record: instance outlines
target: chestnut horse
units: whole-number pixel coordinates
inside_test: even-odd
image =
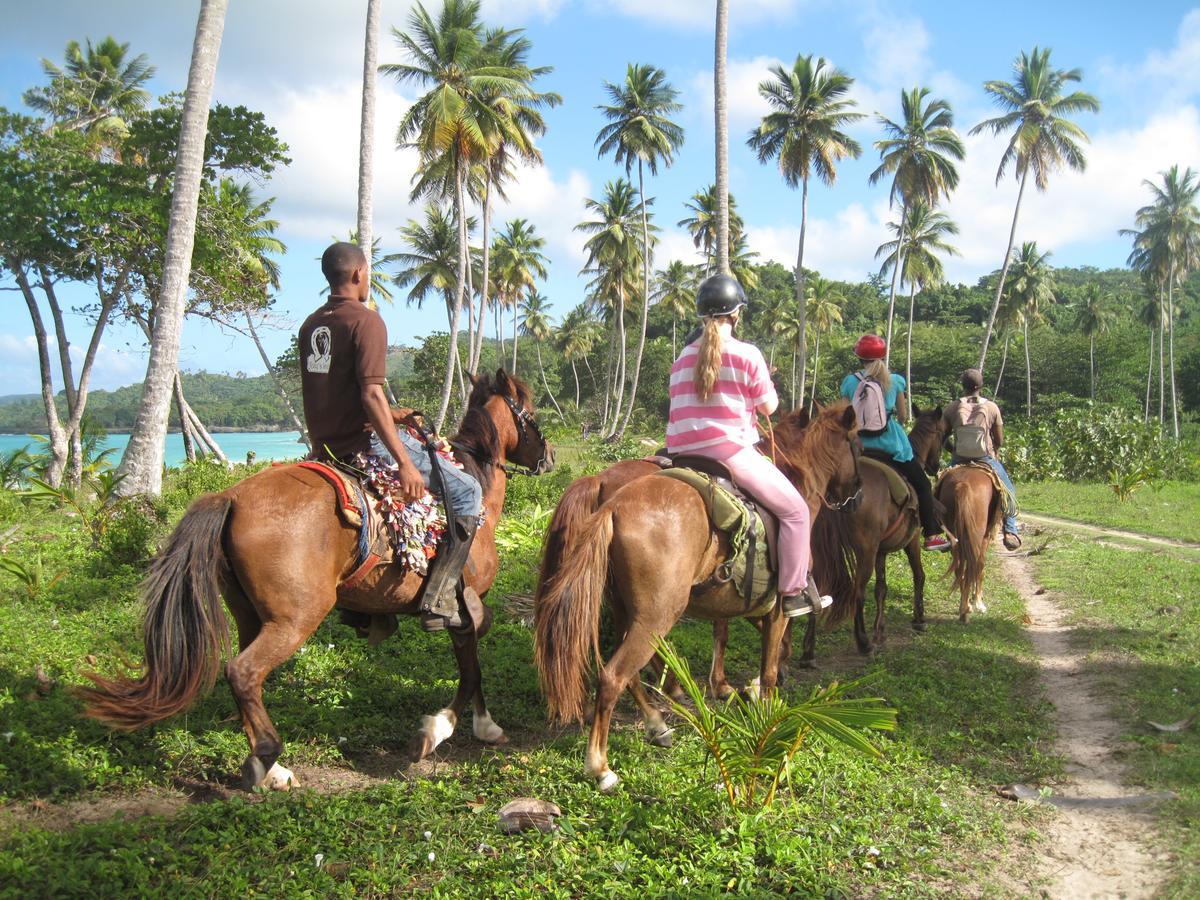
[[[1003,499],[995,488],[990,473],[974,466],[952,466],[938,483],[935,495],[946,509],[945,526],[953,537],[951,568],[955,586],[960,592],[959,622],[966,625],[969,612],[986,613],[986,606],[983,600],[983,587],[987,549],[994,539],[1003,517]]]
[[[833,532],[837,541],[853,558],[851,566],[855,642],[860,653],[867,654],[884,641],[884,613],[887,590],[886,559],[892,553],[905,550],[913,580],[913,629],[922,632],[925,626],[923,589],[925,580],[922,558],[920,523],[915,507],[897,505],[892,498],[886,474],[873,464],[862,466],[863,498],[854,509],[830,513],[814,525],[814,533]],[[928,475],[937,476],[946,431],[940,407],[920,413],[914,405],[914,423],[909,437],[916,458]],[[876,605],[872,638],[868,636],[865,625],[865,589],[873,571],[875,575],[874,596]],[[815,629],[810,621],[805,637],[801,665],[811,666],[814,655]]]
[[[317,473],[293,464],[268,468],[222,492],[203,496],[193,503],[151,565],[142,589],[148,603],[144,624],[145,670],[139,678],[89,676],[95,685],[81,690],[89,715],[120,729],[132,730],[181,712],[214,683],[223,649],[228,646],[228,624],[220,603],[222,595],[237,625],[240,652],[226,663],[225,673],[240,712],[251,750],[241,769],[245,785],[287,789],[295,777],[276,761],[284,748],[262,702],[262,685],[268,674],[295,653],[334,607],[372,614],[419,614],[417,596],[424,577],[392,565],[376,568],[352,592],[337,589],[356,564],[358,529],[345,523],[337,513],[334,489]],[[535,423],[527,387],[501,370],[493,378],[476,376],[461,428],[452,441],[458,461],[482,484],[485,519],[475,537],[464,580],[481,597],[490,587],[499,569],[494,537],[506,490],[506,467],[511,461],[539,475],[553,465],[553,455]],[[491,744],[506,738],[489,716],[482,692],[477,650],[480,633],[469,629],[449,633],[461,677],[452,705],[425,719],[414,741],[414,755],[421,759],[452,733],[469,700],[473,703],[474,736]],[[479,632],[486,630],[491,618],[484,614]]]
[[[628,686],[652,728],[666,725],[646,698],[637,673],[654,655],[654,641],[665,636],[684,614],[718,620],[745,616],[763,619],[760,682],[765,694],[774,690],[784,619],[775,596],[749,609],[732,584],[709,580],[728,554],[727,538],[712,527],[701,495],[690,486],[669,478],[639,478],[617,491],[562,547],[559,565],[538,588],[535,609],[535,660],[552,719],[569,720],[582,718],[590,661],[599,655],[599,618],[606,587],[620,644],[600,672],[585,768],[605,791],[619,782],[607,761],[608,732],[614,705]],[[817,509],[828,489],[848,497],[859,489],[857,429],[853,409],[841,401],[804,428],[794,417],[786,417],[775,430],[776,461],[799,488],[812,509]]]

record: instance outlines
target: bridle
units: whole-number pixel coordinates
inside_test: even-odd
[[[854,465],[855,481],[857,488],[853,493],[838,501],[834,501],[826,494],[822,499],[825,507],[833,511],[846,511],[853,512],[861,501],[863,496],[863,485],[860,468],[860,451],[848,434],[847,439],[851,446],[851,453]]]
[[[525,444],[530,433],[540,443],[541,455],[534,467],[524,467],[511,463],[495,463],[504,472],[507,478],[517,475],[537,476],[549,470],[548,445],[535,418],[525,409],[506,394],[501,394],[512,414],[518,434],[518,448]]]

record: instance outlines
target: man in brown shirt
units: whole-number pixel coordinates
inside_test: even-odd
[[[356,244],[341,242],[329,246],[321,258],[322,271],[330,285],[330,299],[306,319],[299,330],[299,349],[304,412],[315,457],[325,459],[343,459],[360,452],[371,452],[396,465],[405,501],[418,500],[432,484],[443,490],[448,516],[447,531],[427,572],[421,603],[422,627],[429,631],[464,627],[469,621],[460,608],[459,584],[477,525],[482,499],[480,486],[475,479],[434,454],[429,454],[422,443],[396,427],[383,388],[386,378],[387,329],[380,315],[366,304],[371,289],[367,258]],[[438,468],[436,478],[433,468],[435,458]]]
[[[1008,490],[1012,503],[1005,498],[1005,514],[1003,528],[1003,540],[1005,547],[1011,551],[1021,547],[1015,503],[1016,499],[1015,488],[1005,468],[996,455],[1003,442],[1003,420],[998,404],[981,396],[982,374],[978,369],[967,369],[962,373],[961,382],[964,395],[947,406],[943,414],[943,419],[947,427],[947,437],[955,442],[951,465],[972,461],[983,462],[990,466]]]

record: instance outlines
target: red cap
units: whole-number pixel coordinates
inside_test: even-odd
[[[860,360],[874,360],[886,358],[886,343],[881,337],[871,334],[865,334],[857,341],[854,347],[854,353]]]

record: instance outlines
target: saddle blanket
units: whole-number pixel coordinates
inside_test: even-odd
[[[874,467],[882,471],[886,478],[892,500],[902,509],[908,506],[916,509],[916,497],[905,478],[891,465],[885,461],[869,455],[864,454],[860,459],[861,464]]]
[[[1019,509],[1015,495],[1011,493],[1003,483],[993,468],[985,462],[972,460],[958,463],[943,470],[939,475],[937,488],[940,488],[941,481],[945,478],[947,474],[957,468],[964,467],[974,468],[987,473],[995,490],[1000,498],[1005,514],[1015,516],[1019,514]]]

